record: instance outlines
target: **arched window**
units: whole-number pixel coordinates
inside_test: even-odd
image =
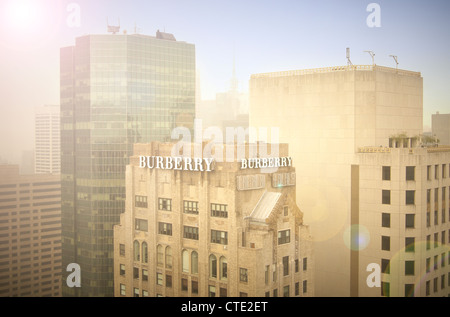
[[[171,269],[172,267],[172,251],[170,246],[167,246],[165,252],[166,252],[165,256],[166,268],[167,268]]]
[[[210,277],[215,278],[217,278],[217,260],[216,256],[211,254],[209,258],[210,276]]]
[[[182,271],[186,273],[190,272],[189,271],[189,252],[187,250],[183,250],[182,253]]]
[[[163,247],[160,245],[158,245],[157,248],[157,264],[158,266],[162,266],[163,264],[164,256]]]
[[[138,241],[136,239],[134,242],[134,261],[140,261],[140,245]]]
[[[198,274],[198,253],[195,251],[194,250],[191,254],[191,273],[194,274]]]
[[[223,280],[227,280],[227,260],[226,258],[222,256],[219,261],[220,269],[220,279]]]
[[[143,242],[142,245],[142,257],[143,263],[148,263],[148,246],[146,242]]]

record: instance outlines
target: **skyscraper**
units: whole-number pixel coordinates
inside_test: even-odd
[[[55,174],[60,174],[61,157],[60,152],[60,121],[59,106],[51,105],[40,106],[35,108],[35,152],[34,150],[35,157],[34,161],[35,165],[35,174],[44,174],[48,173]]]
[[[81,270],[81,288],[69,288],[63,284],[63,296],[113,296],[113,225],[119,223],[119,214],[124,211],[125,188],[125,167],[132,152],[133,144],[138,142],[163,141],[170,139],[172,129],[177,126],[192,127],[195,109],[195,48],[193,44],[177,41],[173,35],[157,31],[156,37],[137,34],[88,35],[77,38],[75,45],[61,49],[61,154],[63,250],[63,270],[64,278],[67,274],[64,269],[70,263],[79,263]]]

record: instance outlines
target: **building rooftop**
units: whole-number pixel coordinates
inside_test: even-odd
[[[319,68],[309,69],[295,70],[274,72],[254,74],[251,75],[251,79],[263,78],[280,77],[298,76],[316,74],[329,73],[333,72],[356,71],[380,71],[392,73],[395,73],[406,76],[421,77],[421,73],[412,71],[404,70],[393,68],[375,65],[348,65],[344,66],[336,66]]]
[[[249,217],[250,221],[261,222],[266,223],[266,220],[270,215],[277,204],[282,194],[279,192],[271,192],[265,191],[262,195],[258,203],[253,210]]]

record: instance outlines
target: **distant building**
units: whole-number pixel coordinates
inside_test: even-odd
[[[61,189],[59,175],[19,175],[19,165],[0,165],[0,296],[34,297],[38,296],[55,297],[61,296]]]
[[[46,106],[36,107],[35,112],[35,157],[34,161],[35,165],[35,174],[60,174],[61,167],[60,128],[60,111],[59,106],[47,105]]]
[[[450,114],[440,114],[438,111],[437,113],[432,115],[432,136],[438,139],[439,140],[439,144],[444,145],[450,145]]]
[[[303,223],[303,214],[296,203],[296,172],[292,165],[268,171],[263,168],[243,169],[240,160],[215,162],[213,171],[200,171],[140,168],[140,156],[155,156],[171,159],[172,143],[153,143],[149,144],[136,144],[134,154],[127,168],[126,187],[127,191],[126,210],[120,217],[120,224],[114,227],[114,274],[115,296],[119,296],[234,297],[251,297],[314,296],[314,255],[308,226]],[[250,148],[256,146],[248,145],[224,145],[224,153],[230,148],[237,154],[240,148],[245,150],[246,156],[265,160],[266,156],[259,149],[255,156],[249,156]],[[279,156],[285,158],[289,155],[287,145],[279,144]]]
[[[35,152],[32,150],[24,150],[26,151],[22,151],[21,155],[20,170],[20,174],[24,175],[29,174],[34,174],[35,172]]]

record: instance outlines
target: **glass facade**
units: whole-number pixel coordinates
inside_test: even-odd
[[[81,288],[69,288],[63,282],[63,296],[113,296],[113,226],[119,223],[119,215],[124,211],[125,189],[125,170],[134,143],[147,143],[153,141],[169,141],[173,128],[179,126],[189,127],[192,133],[195,110],[195,48],[193,44],[162,38],[136,34],[124,35],[90,35],[77,38],[75,46],[61,49],[60,71],[61,127],[61,144],[63,280],[71,273],[64,270],[69,263],[78,263],[81,268]]]

